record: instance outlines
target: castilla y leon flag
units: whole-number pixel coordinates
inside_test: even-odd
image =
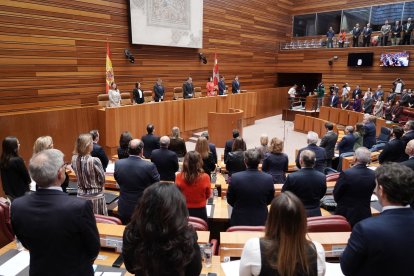
[[[213,79],[215,87],[217,84],[218,86],[219,78],[219,72],[218,65],[217,54],[215,53],[214,61],[213,74]]]
[[[114,82],[114,74],[112,64],[110,51],[109,44],[107,41],[107,45],[106,62],[106,93],[108,93],[111,83]]]

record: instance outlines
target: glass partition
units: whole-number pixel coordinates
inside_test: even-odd
[[[414,19],[414,2],[406,2],[404,7],[403,20],[403,24],[405,24],[406,23],[408,18],[412,18],[412,23]]]
[[[372,8],[369,7],[365,8],[359,8],[355,9],[343,10],[343,14],[342,18],[341,29],[343,29],[347,32],[350,32],[357,23],[359,23],[360,28],[363,28],[369,21],[370,11],[371,13],[371,9]]]
[[[304,15],[294,16],[293,35],[295,37],[308,36],[312,36],[316,35],[316,25],[315,27],[316,19],[316,14],[307,14],[309,15]]]
[[[328,31],[329,27],[332,27],[335,33],[339,33],[340,30],[339,30],[341,22],[341,17],[342,11],[335,11],[331,12],[317,13],[317,22],[316,26],[317,34],[320,35],[326,35],[327,31]]]

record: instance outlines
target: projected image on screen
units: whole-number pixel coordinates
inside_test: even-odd
[[[203,32],[202,24],[203,24],[203,0],[130,0],[131,27],[132,43],[136,44],[183,47],[194,48],[202,48]]]
[[[382,53],[380,59],[380,66],[387,67],[405,67],[409,65],[409,53],[407,52],[397,52],[395,53]]]

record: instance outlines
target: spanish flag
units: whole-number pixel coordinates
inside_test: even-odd
[[[214,86],[217,86],[219,81],[219,74],[218,63],[217,54],[215,53],[214,59],[213,76]]]
[[[109,42],[107,42],[107,46],[106,61],[106,93],[108,93],[111,83],[114,82],[114,75],[111,58],[110,50],[109,46]]]

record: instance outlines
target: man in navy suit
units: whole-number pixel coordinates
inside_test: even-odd
[[[384,101],[384,92],[382,88],[382,85],[378,85],[377,89],[374,94],[373,97],[374,100],[377,101],[381,98],[383,98]]]
[[[176,153],[168,149],[170,142],[169,136],[164,136],[160,138],[160,149],[156,149],[152,151],[151,157],[151,161],[155,164],[160,175],[160,181],[170,181],[175,182],[175,173],[179,170],[178,158]]]
[[[321,216],[320,205],[320,199],[325,195],[327,188],[325,174],[318,171],[313,168],[316,161],[315,153],[310,150],[303,150],[300,154],[300,164],[302,168],[301,170],[288,175],[285,183],[282,188],[282,192],[289,191],[293,193],[301,200],[305,207],[308,217],[317,216]]]
[[[365,133],[363,137],[363,146],[369,149],[373,147],[376,143],[376,125],[375,127],[376,118],[375,116],[367,114],[365,114],[363,120]]]
[[[159,77],[153,88],[154,90],[154,100],[155,102],[159,102],[164,100],[164,88],[162,84],[162,79],[160,78]]]
[[[363,275],[413,275],[414,267],[414,255],[413,251],[414,245],[414,237],[413,233],[414,225],[414,210],[408,207],[414,196],[414,186],[412,182],[414,178],[414,172],[406,167],[395,163],[391,163],[380,167],[375,171],[375,177],[377,182],[376,191],[380,204],[383,206],[382,213],[378,216],[366,219],[355,225],[352,232],[346,248],[340,259],[342,272],[346,275],[352,275],[356,276]]]
[[[344,154],[342,153],[352,152],[354,151],[353,148],[356,140],[353,134],[354,128],[351,126],[346,126],[344,131],[345,135],[345,136],[342,137],[342,140],[338,143],[337,148],[339,151],[339,155]]]
[[[192,82],[192,78],[190,77],[189,76],[187,80],[183,85],[183,98],[185,99],[189,99],[194,97],[194,87]]]
[[[235,138],[239,137],[239,130],[237,129],[233,129],[232,133],[233,139],[227,140],[224,149],[224,161],[226,164],[227,158],[229,153],[232,152],[232,148],[233,144]]]
[[[296,165],[299,169],[301,169],[301,165],[299,161],[299,157],[302,151],[305,150],[310,150],[314,152],[316,157],[316,160],[314,168],[316,170],[323,173],[326,167],[326,160],[327,158],[325,149],[316,145],[319,139],[318,134],[312,131],[309,131],[307,136],[307,140],[308,146],[299,150],[298,154],[295,161]]]
[[[215,144],[209,142],[209,147],[209,149],[213,156],[213,160],[214,158],[216,165],[218,161],[216,148]],[[209,138],[208,131],[204,131],[201,135],[201,137],[204,137],[209,141]]]
[[[220,76],[220,81],[218,82],[219,94],[220,95],[224,95],[224,94],[226,90],[226,88],[225,79],[223,75]]]
[[[142,157],[144,145],[142,141],[138,139],[132,139],[129,144],[129,158],[119,160],[115,162],[115,167],[114,176],[120,188],[120,194],[118,204],[118,212],[123,224],[127,224],[130,220],[132,214],[141,197],[144,190],[153,183],[160,181],[160,176],[155,165],[154,164],[143,159]]]
[[[408,167],[409,167],[414,170],[414,140],[410,140],[412,141],[408,142],[406,147],[405,152],[409,157],[410,158],[406,161],[400,163],[400,165],[404,165]]]
[[[261,156],[260,152],[254,149],[250,149],[245,152],[245,162],[248,170],[232,174],[231,180],[229,184],[227,195],[227,202],[233,207],[230,222],[231,226],[240,225],[252,226],[265,225],[268,212],[267,206],[270,204],[274,197],[274,188],[273,179],[271,175],[258,170],[258,166],[261,160]]]
[[[404,126],[404,130],[405,132],[403,136],[401,138],[404,142],[406,146],[407,144],[410,140],[414,139],[414,120],[408,120]]]
[[[333,93],[331,97],[331,101],[330,106],[336,108],[337,108],[339,101],[339,97],[337,96],[337,92],[335,91],[333,91]]]
[[[69,196],[63,192],[60,186],[66,178],[65,173],[66,168],[63,158],[63,153],[55,148],[40,152],[31,158],[29,168],[30,174],[38,187],[36,192],[15,199],[11,207],[11,222],[15,234],[24,247],[30,251],[30,275],[40,275],[50,276],[55,275],[70,276],[74,275],[87,276],[94,276],[94,271],[92,265],[99,252],[100,246],[100,241],[91,201]]]
[[[375,186],[375,174],[373,170],[367,168],[367,164],[371,161],[371,153],[366,147],[360,147],[355,152],[355,164],[353,167],[346,170],[341,173],[333,191],[334,198],[337,204],[336,214],[344,216],[352,226],[361,220],[371,216],[370,202]]]
[[[405,145],[403,141],[401,139],[402,134],[403,136],[403,131],[402,127],[398,126],[394,126],[391,132],[391,138],[390,140],[384,147],[378,158],[380,164],[382,164],[388,162],[401,162],[406,161],[408,157],[405,153]]]
[[[232,93],[235,94],[240,93],[240,84],[238,76],[236,75],[233,81],[232,82]]]
[[[359,85],[357,85],[353,91],[352,94],[352,99],[355,99],[356,97],[356,95],[358,95],[360,99],[362,95],[362,90],[361,90]]]
[[[99,158],[102,164],[104,170],[106,171],[107,165],[108,167],[109,160],[103,148],[98,144],[99,140],[99,135],[100,137],[98,130],[91,130],[90,133],[92,137],[93,141],[93,149],[91,153],[91,156]]]
[[[332,165],[332,160],[334,156],[335,147],[338,139],[338,135],[333,130],[333,124],[330,122],[325,123],[325,125],[327,131],[325,135],[322,138],[320,143],[320,147],[324,148],[326,152],[326,155],[327,167],[331,167]]]
[[[150,159],[152,151],[155,149],[159,149],[160,148],[160,144],[159,143],[160,137],[155,135],[154,134],[155,127],[151,124],[148,124],[147,127],[147,135],[142,136],[142,141],[144,144],[144,149],[143,153],[145,158],[148,159]]]

